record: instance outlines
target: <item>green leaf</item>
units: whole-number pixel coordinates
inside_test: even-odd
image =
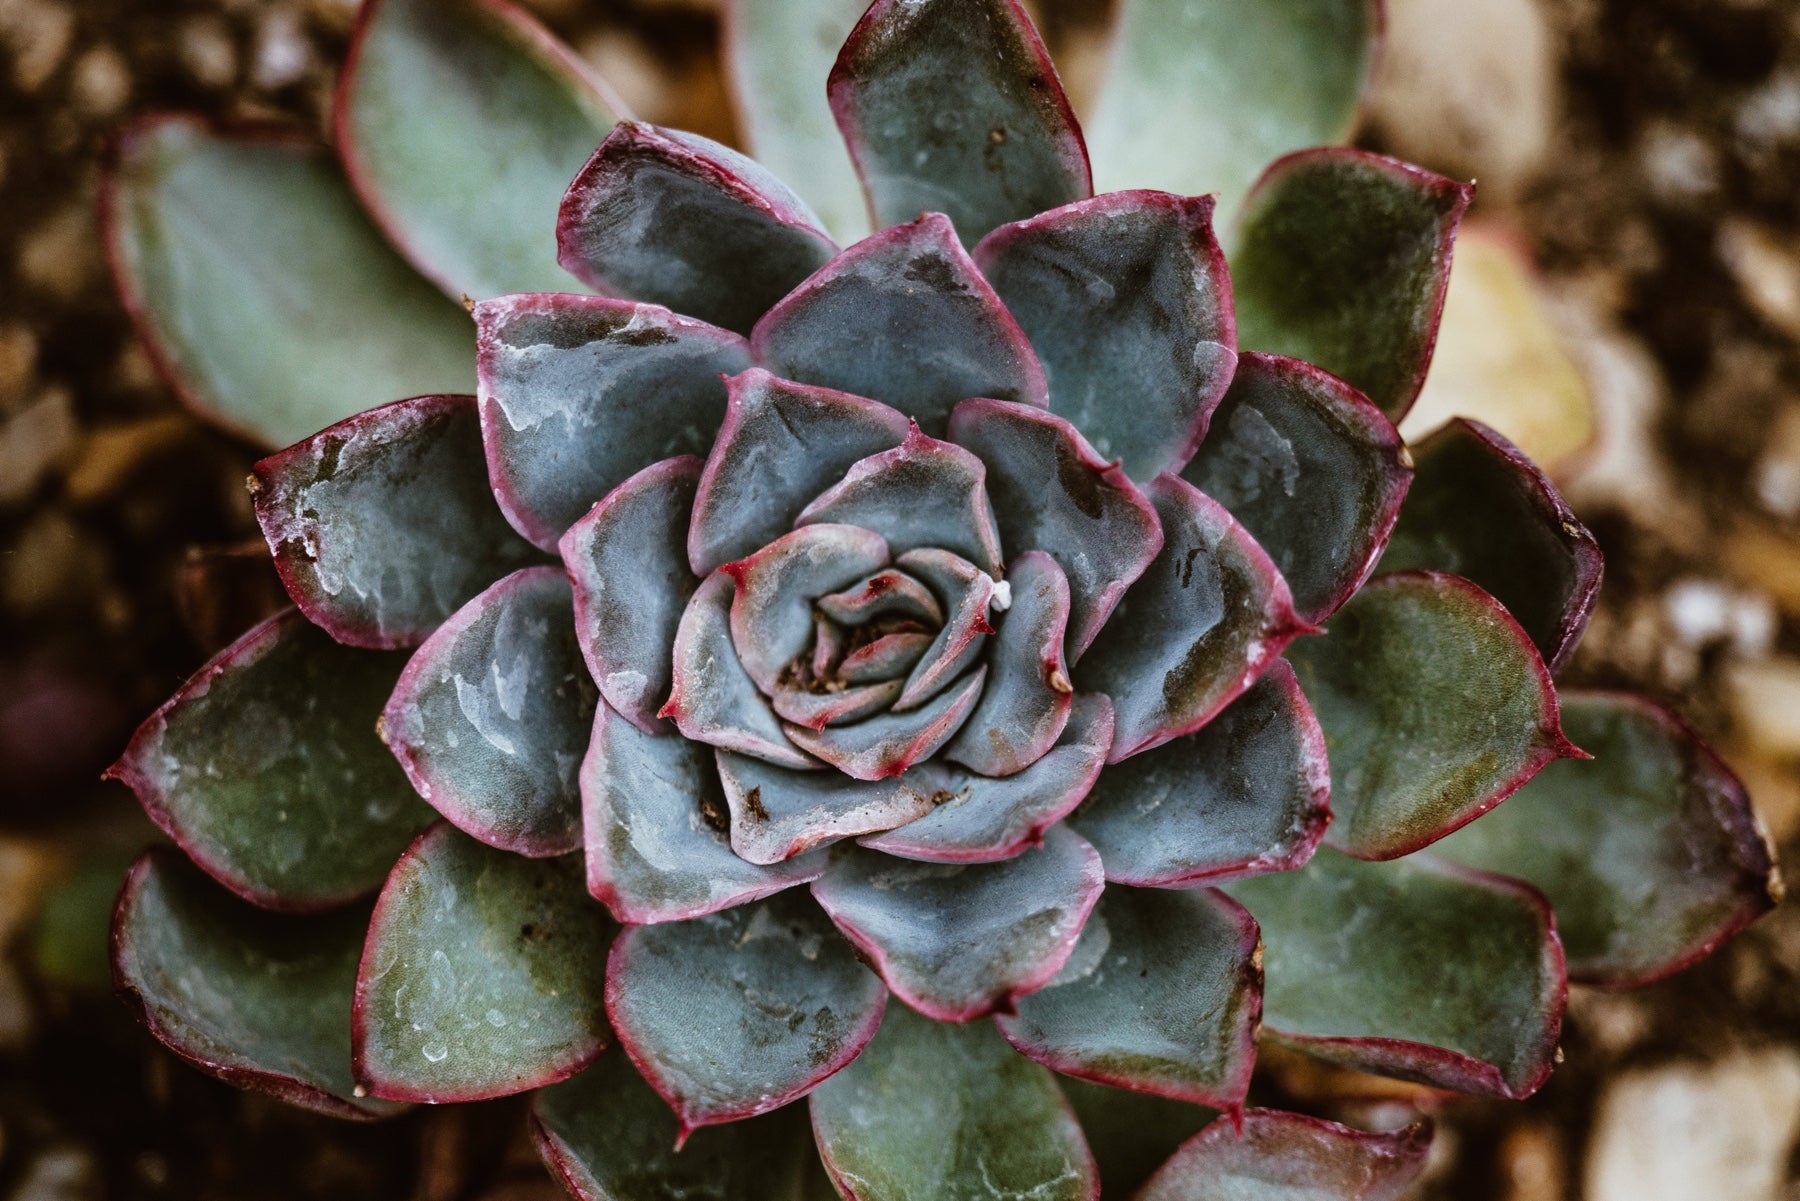
[[[106,232],[120,292],[152,356],[188,404],[207,418],[265,445],[286,445],[354,413],[408,395],[474,391],[474,330],[468,318],[407,266],[364,215],[328,151],[302,136],[270,127],[222,129],[188,117],[154,117],[131,128],[121,139],[103,189]]]
[[[1530,640],[1497,602],[1460,576],[1405,571],[1376,578],[1332,618],[1325,637],[1298,641],[1288,652],[1325,736],[1336,819],[1325,836],[1328,844],[1365,859],[1392,859],[1429,844],[1497,805],[1546,764],[1558,757],[1581,754],[1562,733],[1551,679]]]
[[[1244,1112],[1240,1123],[1217,1121],[1186,1143],[1137,1195],[1134,1201],[1397,1201],[1423,1169],[1431,1141],[1431,1126],[1427,1121],[1390,1133],[1370,1133],[1299,1114],[1259,1109]]]
[[[1234,208],[1266,162],[1293,150],[1343,141],[1350,133],[1381,25],[1375,0],[1125,0],[1117,16],[1108,72],[1096,108],[1086,125],[1099,192],[1148,186],[1184,195],[1220,192],[1226,210]]]
[[[493,849],[441,822],[419,837],[395,867],[377,903],[358,976],[352,1028],[357,1079],[375,1096],[430,1102],[465,1101],[512,1094],[562,1079],[590,1064],[608,1042],[602,982],[612,922],[585,890],[579,856],[535,860]]]
[[[1473,195],[1473,188],[1403,162],[1362,151],[1328,148],[1291,155],[1272,164],[1246,200],[1230,259],[1241,349],[1288,355],[1313,363],[1360,390],[1391,419],[1399,422],[1419,393],[1435,344],[1458,224]]]
[[[901,1005],[890,1005],[880,1032],[855,1062],[819,1088],[811,1099],[814,1130],[822,1156],[841,1194],[850,1201],[991,1201],[996,1197],[1054,1201],[1094,1201],[1098,1184],[1094,1164],[1076,1120],[1049,1071],[1013,1052],[988,1023],[948,1024],[925,1019]]]
[[[1707,746],[1671,713],[1641,697],[1604,693],[1564,694],[1564,726],[1595,758],[1553,763],[1500,808],[1445,840],[1438,848],[1445,857],[1528,880],[1550,897],[1573,978],[1618,988],[1640,985],[1685,967],[1772,906],[1780,893],[1771,857],[1741,783]]]
[[[116,982],[134,998],[149,1029],[165,1045],[200,1069],[236,1085],[266,1091],[289,1102],[337,1116],[367,1118],[393,1113],[397,1106],[363,1098],[351,1077],[350,1008],[368,909],[364,907],[322,915],[296,916],[261,911],[224,893],[170,849],[156,849],[142,855],[128,875],[113,920],[113,960]]]
[[[679,1130],[676,1118],[623,1054],[614,1052],[578,1076],[535,1093],[532,1106],[534,1138],[547,1165],[578,1201],[805,1201],[808,1169],[817,1163],[802,1107],[694,1132],[679,1152],[675,1150]]]
[[[1102,1198],[1129,1198],[1138,1186],[1185,1141],[1218,1115],[1210,1108],[1065,1077],[1058,1081],[1075,1112],[1098,1165]]]
[[[213,659],[141,725],[110,775],[130,785],[152,818],[209,874],[248,900],[270,907],[304,910],[328,907],[376,890],[399,853],[432,816],[374,732],[374,724],[407,656],[343,646],[292,609],[256,626]]]
[[[737,113],[753,157],[801,194],[840,243],[847,245],[870,231],[863,191],[827,101],[827,80],[840,48],[868,6],[867,0],[744,0],[726,6],[725,55]]]
[[[1566,993],[1562,954],[1544,898],[1524,884],[1422,856],[1372,865],[1323,849],[1305,868],[1237,882],[1227,889],[1258,918],[1265,942],[1264,1030],[1267,1035],[1335,1063],[1446,1088],[1517,1098],[1534,1093],[1550,1072]]]
[[[335,115],[339,149],[354,186],[383,228],[417,268],[451,295],[482,299],[507,293],[576,290],[572,279],[557,265],[555,231],[562,194],[617,118],[594,80],[576,55],[507,0],[365,0],[344,71]]]

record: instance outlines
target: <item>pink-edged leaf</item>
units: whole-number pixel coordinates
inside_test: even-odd
[[[221,891],[172,850],[148,850],[129,870],[113,916],[110,946],[115,981],[156,1039],[199,1069],[235,1085],[265,1091],[287,1102],[339,1117],[370,1119],[396,1112],[396,1105],[359,1095],[351,1073],[350,1017],[357,963],[368,913],[366,906],[320,915],[294,916],[258,910]]]
[[[846,40],[828,79],[829,102],[861,180],[877,229],[909,220],[924,210],[947,213],[967,244],[975,245],[990,229],[1093,194],[1086,149],[1052,60],[1018,0],[875,0]]]
[[[816,1172],[816,1154],[802,1107],[695,1132],[678,1151],[674,1148],[681,1133],[678,1120],[623,1053],[604,1055],[594,1066],[568,1080],[539,1091],[532,1099],[533,1137],[548,1169],[578,1201],[667,1201],[672,1198],[726,1197],[738,1201],[809,1201],[804,1188],[809,1166]]]
[[[1411,447],[1417,474],[1380,565],[1383,571],[1417,568],[1451,572],[1472,580],[1500,601],[1529,634],[1553,674],[1572,656],[1598,597],[1604,563],[1598,543],[1541,470],[1501,434],[1476,421],[1458,417]]]
[[[1241,347],[1292,356],[1320,366],[1360,390],[1390,418],[1398,422],[1417,397],[1434,349],[1457,228],[1474,188],[1411,165],[1360,150],[1321,148],[1289,155],[1271,164],[1246,200],[1231,260]]]
[[[785,721],[812,730],[859,721],[888,710],[900,696],[905,681],[891,677],[906,670],[923,653],[930,640],[927,635],[889,635],[844,658],[839,675],[849,686],[837,691],[816,692],[783,684],[771,700],[771,708]],[[862,682],[866,677],[878,682]]]
[[[597,698],[576,641],[571,586],[560,570],[541,566],[514,572],[468,603],[425,642],[406,665],[381,716],[380,732],[420,795],[461,830],[490,845],[528,856],[558,855],[576,849],[580,840],[578,769]]]
[[[857,781],[879,781],[902,775],[910,767],[935,755],[957,732],[967,720],[981,694],[988,668],[981,667],[965,676],[921,706],[904,712],[891,711],[854,723],[815,730],[789,723],[783,728],[791,742]]]
[[[912,774],[936,781],[935,807],[923,816],[895,829],[859,840],[864,847],[909,859],[949,863],[986,863],[1009,859],[1042,842],[1043,832],[1067,815],[1087,794],[1100,770],[1112,736],[1111,706],[1103,696],[1090,694],[1076,698],[1059,741],[1027,768],[1000,779],[955,769],[940,760],[914,769]]]
[[[951,551],[998,576],[1002,562],[999,536],[985,490],[986,468],[979,459],[959,446],[925,436],[914,423],[903,445],[871,456],[851,465],[841,480],[812,501],[796,518],[796,525],[832,522],[861,526],[883,535],[896,556],[921,547]]]
[[[737,1120],[776,1109],[804,1095],[854,1059],[878,1030],[886,999],[885,989],[805,896],[782,896],[672,925],[629,927],[616,942],[605,972],[607,1011],[624,1049],[650,1084],[677,1113],[681,1138],[696,1128]]]
[[[720,377],[748,367],[747,346],[739,336],[650,304],[567,294],[530,294],[489,300],[476,305],[479,398],[490,478],[499,504],[514,527],[539,546],[552,550],[564,531],[613,488],[650,463],[681,454],[705,454],[725,413],[726,393]]]
[[[1029,343],[959,243],[949,219],[931,212],[910,223],[888,228],[847,248],[759,320],[750,340],[757,361],[779,376],[882,400],[912,418],[929,434],[941,434],[950,409],[967,397],[988,396],[1042,407],[1046,401],[1046,379]]]
[[[396,856],[432,817],[374,733],[373,724],[404,665],[404,655],[345,647],[291,609],[262,622],[217,655],[138,728],[124,754],[107,774],[130,785],[151,818],[206,872],[238,894],[263,906],[302,910],[328,908],[377,889]]]
[[[1015,999],[1043,987],[1066,963],[1103,886],[1099,857],[1086,842],[1061,826],[1049,828],[1041,846],[1002,863],[941,865],[898,859],[861,849],[841,853],[811,890],[845,936],[867,955],[895,995],[923,1014],[941,1021],[963,1021],[1011,1008]]]
[[[695,592],[681,618],[673,647],[673,684],[670,698],[658,715],[673,718],[683,737],[798,770],[819,766],[789,741],[783,726],[738,659],[732,639],[730,617],[736,587],[730,577],[721,572],[708,577]]]
[[[1271,355],[1244,353],[1200,450],[1180,475],[1227,508],[1269,554],[1289,586],[1297,612],[1306,622],[1322,622],[1346,601],[1372,572],[1397,518],[1412,476],[1407,452],[1394,424],[1355,389],[1308,363]]]
[[[1099,1201],[1099,1179],[1080,1126],[1050,1071],[1013,1052],[986,1021],[957,1025],[928,1020],[902,1006],[890,1005],[879,1033],[858,1060],[812,1094],[810,1105],[818,1150],[840,1195],[850,1201],[888,1201],[899,1198],[1029,1198],[1033,1201]]]
[[[1444,1088],[1516,1098],[1536,1092],[1551,1071],[1566,995],[1564,960],[1549,906],[1537,891],[1520,882],[1419,855],[1392,863],[1366,863],[1323,849],[1304,868],[1236,882],[1228,890],[1259,920],[1265,943],[1264,1035],[1339,1064]]]
[[[764,867],[736,855],[730,842],[728,809],[711,747],[681,737],[649,735],[603,704],[599,707],[581,777],[588,889],[623,923],[646,924],[690,919],[757,899],[816,878],[825,868],[824,855],[803,855]],[[804,780],[826,773],[790,773]]]
[[[396,865],[378,899],[358,970],[352,1028],[356,1079],[374,1096],[433,1103],[476,1100],[521,1092],[566,1078],[591,1063],[609,1041],[602,988],[603,960],[615,926],[584,889],[579,855],[535,860],[489,847],[440,822],[421,835]]]
[[[1219,1114],[1216,1110],[1147,1093],[1129,1091],[1066,1076],[1057,1081],[1075,1111],[1096,1160],[1101,1179],[1101,1195],[1106,1198],[1127,1197],[1185,1142]]]
[[[829,259],[838,249],[800,198],[757,162],[704,137],[626,120],[615,127],[570,184],[556,221],[558,258],[565,269],[599,291],[654,303],[745,335],[765,311]]]
[[[1555,691],[1543,662],[1522,629],[1495,600],[1461,577],[1424,572],[1379,575],[1335,615],[1325,636],[1301,641],[1288,652],[1324,732],[1331,767],[1334,820],[1327,843],[1364,859],[1393,859],[1429,844],[1495,806],[1555,758],[1582,754],[1561,732]]]
[[[1594,759],[1553,762],[1502,806],[1443,841],[1436,850],[1447,858],[1526,880],[1548,895],[1575,980],[1612,987],[1635,987],[1670,974],[1698,960],[1775,904],[1782,892],[1773,859],[1740,780],[1676,715],[1642,697],[1611,693],[1563,693],[1563,727]]]
[[[888,406],[841,392],[782,381],[759,367],[727,379],[728,401],[724,423],[706,461],[688,540],[689,564],[702,577],[728,562],[745,557],[787,532],[807,503],[838,480],[858,460],[901,445],[910,428],[906,417]]]
[[[1176,476],[1164,475],[1149,486],[1147,495],[1156,508],[1163,535],[1162,551],[1125,594],[1079,667],[1078,684],[1109,694],[1118,725],[1109,761],[1115,762],[1201,728],[1254,682],[1295,636],[1309,629],[1295,614],[1286,583],[1261,547],[1223,507]]]
[[[924,581],[943,603],[947,618],[919,662],[913,668],[894,707],[898,712],[917,708],[937,696],[979,658],[993,629],[988,617],[996,592],[995,580],[976,565],[949,551],[930,548],[909,551],[897,559],[897,567]]]
[[[730,632],[740,664],[764,695],[774,695],[785,670],[812,645],[815,629],[813,603],[818,597],[845,589],[888,563],[889,547],[878,533],[845,524],[819,524],[796,529],[759,550],[719,569],[737,585],[731,605]]]
[[[647,733],[669,733],[669,723],[656,715],[672,687],[672,648],[683,611],[698,582],[688,568],[685,542],[702,464],[695,457],[683,456],[649,466],[619,485],[564,534],[558,545],[572,586],[577,639],[591,675],[608,704]]]
[[[1134,1201],[1311,1201],[1316,1198],[1338,1201],[1398,1201],[1424,1168],[1432,1137],[1431,1123],[1423,1122],[1389,1133],[1370,1133],[1311,1117],[1266,1109],[1251,1109],[1234,1121],[1216,1120],[1191,1139],[1137,1193]]]
[[[988,658],[989,676],[983,695],[968,723],[945,749],[944,757],[985,776],[1004,776],[1023,770],[1044,755],[1057,742],[1070,718],[1073,692],[1063,648],[1070,611],[1070,593],[1066,576],[1053,557],[1043,551],[1029,551],[1012,561],[1006,582],[1010,599]]]
[[[470,390],[471,331],[465,314],[411,269],[388,245],[358,205],[329,151],[293,130],[263,125],[218,125],[193,117],[157,116],[130,126],[113,146],[101,190],[103,228],[118,290],[152,359],[183,400],[203,417],[268,447],[285,446],[341,419],[402,396]]]
[[[1114,192],[993,230],[972,252],[977,263],[1032,342],[1049,378],[1050,410],[1068,419],[1106,458],[1119,458],[1129,476],[1141,482],[1185,465],[1206,432],[1209,417],[1232,379],[1236,342],[1230,276],[1212,229],[1213,199],[1148,191]]]
[[[717,765],[730,815],[730,844],[737,855],[750,864],[791,863],[811,849],[865,833],[890,829],[929,813],[941,794],[943,781],[929,763],[890,778],[862,782],[836,771],[800,772],[786,770],[757,759],[719,751]]]
[[[932,591],[912,575],[894,568],[886,568],[869,576],[847,589],[818,598],[817,608],[823,616],[844,627],[859,625],[883,616],[918,620],[932,627],[941,624],[945,617],[943,606]]]
[[[1106,768],[1069,824],[1100,852],[1109,882],[1148,887],[1189,887],[1300,867],[1312,856],[1330,821],[1330,778],[1324,738],[1290,666],[1279,660],[1251,688],[1201,729]]]
[[[496,578],[542,559],[504,520],[488,487],[475,397],[468,395],[433,395],[398,401],[351,417],[255,464],[251,480],[256,515],[287,591],[308,618],[348,645],[386,648],[415,645]]]
[[[509,0],[364,0],[340,79],[334,114],[338,149],[360,198],[412,264],[451,295],[483,299],[507,293],[563,289],[568,280],[557,267],[549,235],[563,189],[621,111],[582,60]]]
[[[1153,506],[1117,465],[1104,461],[1074,426],[1054,414],[989,399],[971,399],[957,406],[950,423],[950,439],[974,452],[988,467],[988,490],[1005,548],[1012,555],[1039,549],[1053,556],[1067,575],[1072,597],[1068,653],[1075,659],[1088,647],[1129,585],[1143,573],[1162,546],[1162,532]]]
[[[998,1030],[1023,1054],[1059,1072],[1103,1083],[1225,1109],[1240,1108],[1250,1082],[1261,1003],[1261,958],[1257,924],[1243,907],[1215,890],[1181,891],[1114,887],[1107,889],[1068,962],[1044,988],[1018,1000],[1016,1014],[997,1018]]]

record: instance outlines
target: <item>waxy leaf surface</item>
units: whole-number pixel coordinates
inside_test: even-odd
[[[1073,695],[1064,650],[1071,603],[1067,578],[1053,557],[1042,551],[1029,551],[1014,560],[1007,577],[1012,597],[988,656],[989,677],[981,699],[969,720],[945,750],[945,758],[988,776],[1008,776],[1033,764],[1057,742],[1070,718]]]
[[[1057,1080],[1078,1118],[1099,1170],[1103,1198],[1128,1197],[1188,1139],[1218,1115],[1216,1110],[1147,1093],[1124,1090],[1067,1076]]]
[[[790,724],[784,727],[790,741],[856,780],[877,781],[896,776],[936,754],[963,727],[981,693],[988,668],[981,667],[961,678],[920,707],[904,712],[891,711],[851,724],[815,730]]]
[[[466,316],[396,255],[362,211],[327,150],[296,134],[265,126],[227,132],[191,118],[161,117],[132,126],[122,138],[102,195],[109,250],[122,297],[157,365],[193,409],[265,446],[284,446],[357,412],[406,396],[470,390],[472,333]]]
[[[609,1041],[603,998],[604,961],[613,924],[585,890],[578,856],[534,860],[482,845],[442,822],[421,835],[395,867],[376,905],[357,977],[353,1033],[357,1079],[375,1096],[436,1103],[475,1100],[512,1094],[561,1080],[591,1063]]]
[[[731,847],[739,857],[751,864],[782,864],[813,848],[872,831],[885,831],[930,813],[942,780],[925,764],[905,774],[869,781],[851,778],[838,771],[791,771],[748,756],[719,752],[718,769],[730,811]]]
[[[1135,1197],[1135,1201],[1398,1201],[1424,1168],[1431,1141],[1431,1125],[1422,1123],[1388,1133],[1370,1133],[1299,1114],[1259,1109],[1245,1111],[1239,1124],[1218,1120],[1184,1144]]]
[[[673,692],[659,715],[673,718],[684,737],[724,749],[754,756],[785,767],[803,770],[818,766],[789,741],[784,728],[740,662],[732,641],[730,615],[736,588],[730,576],[717,571],[701,584],[681,617],[673,649]]]
[[[887,542],[876,532],[844,524],[819,524],[796,529],[749,556],[720,569],[736,583],[730,614],[731,638],[741,665],[764,694],[773,695],[790,663],[812,643],[815,627],[813,600],[848,587],[887,564],[889,557]]]

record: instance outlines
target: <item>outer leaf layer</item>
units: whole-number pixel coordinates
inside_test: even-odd
[[[1373,1134],[1302,1115],[1261,1109],[1246,1111],[1238,1123],[1216,1121],[1185,1144],[1136,1196],[1136,1201],[1398,1201],[1423,1168],[1431,1140],[1430,1123],[1420,1123],[1392,1133]]]
[[[353,1032],[356,1078],[375,1096],[427,1102],[465,1101],[512,1094],[562,1079],[591,1063],[608,1042],[600,980],[612,923],[584,891],[577,858],[529,859],[482,845],[441,822],[425,832],[397,863],[377,903],[357,975]]]
[[[336,110],[337,143],[360,196],[413,263],[448,293],[482,299],[507,293],[558,290],[566,286],[546,234],[565,186],[616,118],[580,59],[508,0],[369,0],[362,7],[341,81]]]
[[[388,647],[415,645],[497,577],[540,559],[505,522],[488,487],[474,396],[416,396],[347,419],[257,463],[251,475],[256,514],[286,589],[309,618],[341,641],[357,646]]]
[[[396,256],[362,212],[326,150],[295,134],[269,127],[214,128],[194,119],[163,117],[135,124],[120,138],[102,194],[108,247],[122,298],[153,358],[187,403],[204,415],[264,445],[284,446],[345,417],[402,396],[470,390],[467,318]]]
[[[1741,783],[1701,741],[1670,712],[1640,697],[1601,693],[1563,694],[1564,726],[1595,758],[1551,764],[1498,810],[1440,843],[1441,854],[1472,866],[1521,877],[1543,890],[1553,906],[1574,979],[1611,986],[1637,986],[1678,970],[1705,954],[1777,901],[1781,884]]]
[[[682,615],[673,649],[673,692],[659,715],[673,718],[684,737],[803,771],[817,765],[789,741],[785,731],[741,664],[731,638],[730,613],[736,588],[730,576],[718,571],[704,580]]]
[[[811,849],[871,831],[886,831],[930,812],[939,792],[940,776],[926,764],[904,775],[864,782],[835,771],[800,772],[783,769],[754,758],[722,752],[718,756],[718,773],[730,807],[731,843],[736,854],[750,864],[782,864]]]
[[[1292,154],[1271,165],[1247,200],[1230,266],[1236,291],[1240,346],[1292,356],[1313,363],[1352,384],[1396,422],[1418,396],[1434,348],[1457,226],[1474,189],[1402,162],[1358,150],[1321,149]]]
[[[1140,1092],[1131,1092],[1065,1076],[1058,1082],[1077,1115],[1100,1171],[1103,1198],[1127,1197],[1177,1150],[1179,1145],[1214,1118],[1217,1111]]]
[[[839,1192],[850,1201],[898,1201],[928,1197],[938,1201],[990,1201],[995,1197],[1029,1197],[1036,1201],[1097,1201],[1099,1181],[1081,1131],[1049,1071],[1012,1052],[986,1022],[960,1026],[926,1020],[901,1006],[890,1006],[881,1030],[863,1056],[816,1092],[811,1102],[814,1131],[821,1154]]]
[[[395,1106],[355,1095],[348,1034],[350,1003],[367,910],[362,908],[325,915],[301,917],[266,913],[223,895],[171,850],[146,851],[127,876],[113,919],[111,948],[116,984],[134,999],[146,1024],[160,1041],[197,1067],[231,1083],[268,1092],[288,1102],[341,1117],[377,1117],[394,1111]]]
[[[317,910],[376,889],[393,860],[431,816],[372,732],[373,723],[404,664],[403,656],[342,647],[292,609],[259,624],[207,664],[138,729],[111,775],[130,785],[151,817],[207,872],[248,900],[280,908]]]
[[[1539,1088],[1550,1071],[1566,993],[1563,957],[1547,903],[1527,885],[1420,856],[1395,863],[1367,864],[1324,850],[1303,868],[1235,883],[1229,891],[1250,909],[1262,926],[1266,947],[1265,1032],[1320,1057],[1368,1071],[1469,1092],[1522,1098]]]
[[[1326,637],[1303,641],[1289,652],[1326,736],[1337,819],[1327,837],[1331,845],[1366,859],[1393,858],[1425,846],[1497,805],[1549,761],[1579,752],[1560,731],[1556,698],[1548,673],[1523,631],[1492,598],[1460,577],[1420,572],[1383,575],[1362,590],[1333,620]]]

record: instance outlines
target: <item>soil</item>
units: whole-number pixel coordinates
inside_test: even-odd
[[[158,1050],[106,990],[97,929],[112,882],[149,830],[122,787],[97,782],[137,719],[252,620],[284,603],[241,486],[256,449],[207,428],[178,407],[135,343],[108,282],[92,218],[96,167],[108,136],[129,116],[156,108],[290,119],[321,132],[352,0],[0,0],[0,349],[0,948],[0,1198],[411,1198],[427,1201],[557,1197],[524,1140],[518,1102],[418,1111],[374,1127],[320,1119],[212,1082]],[[1543,6],[1564,103],[1536,172],[1525,175],[1499,212],[1527,233],[1549,290],[1580,305],[1641,360],[1652,436],[1643,468],[1670,481],[1666,508],[1618,498],[1584,512],[1608,555],[1600,613],[1564,680],[1647,691],[1679,707],[1742,771],[1789,855],[1800,823],[1800,223],[1800,9],[1784,0],[1553,0]],[[1800,917],[1791,906],[1766,918],[1699,967],[1635,994],[1575,993],[1563,1042],[1565,1062],[1540,1095],[1523,1104],[1448,1099],[1269,1055],[1255,1097],[1359,1121],[1391,1123],[1417,1105],[1435,1112],[1440,1140],[1422,1196],[1467,1201],[1559,1201],[1582,1196],[1597,1111],[1626,1074],[1721,1062],[1741,1050],[1779,1059],[1800,1044]],[[605,70],[648,118],[729,139],[732,131],[713,57],[718,21],[704,0],[540,0],[531,6]],[[1044,12],[1046,30],[1068,46],[1090,40],[1101,16],[1089,3],[1057,0]],[[1776,1175],[1800,1198],[1800,1175],[1783,1161]]]

